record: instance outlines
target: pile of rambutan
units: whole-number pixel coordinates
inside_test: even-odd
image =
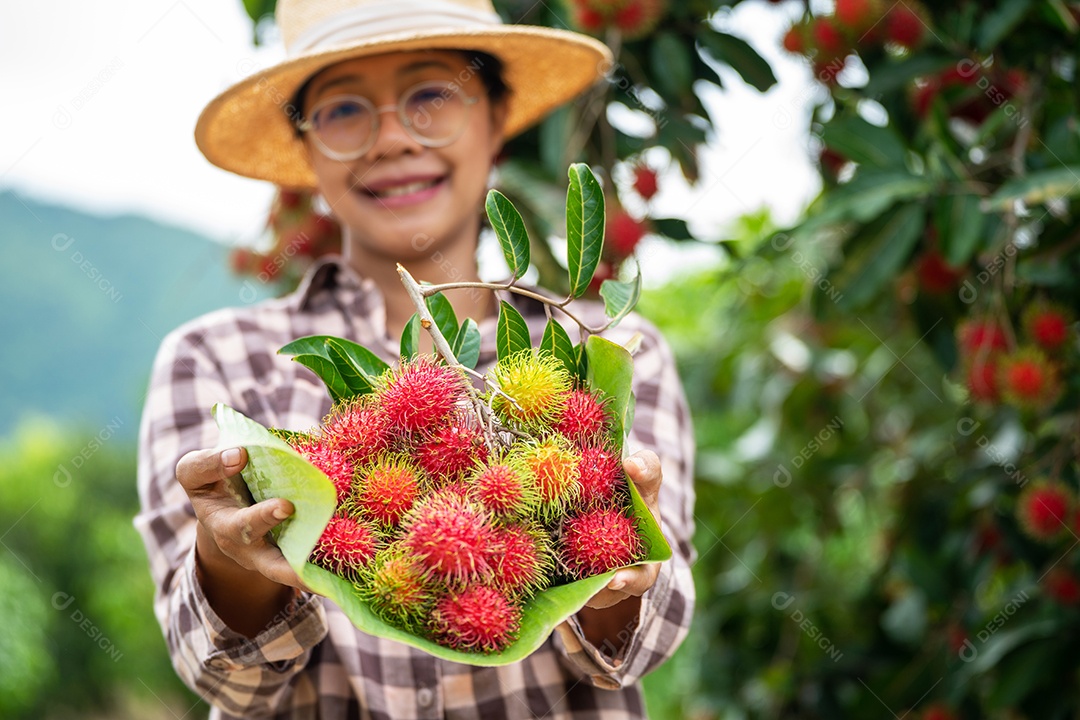
[[[615,434],[606,398],[575,378],[555,355],[532,347],[502,358],[485,376],[486,392],[476,391],[464,372],[431,356],[418,356],[382,373],[371,392],[337,402],[320,427],[304,433],[273,431],[329,478],[337,492],[336,510],[308,560],[350,581],[358,597],[384,622],[458,651],[487,653],[501,651],[516,639],[526,601],[545,588],[596,575],[645,559],[647,544],[635,517],[621,458],[622,438]]]

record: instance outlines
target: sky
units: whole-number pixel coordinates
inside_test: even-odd
[[[200,110],[213,96],[245,76],[285,57],[277,41],[256,49],[252,42],[252,28],[239,0],[44,0],[40,2],[0,1],[0,94],[6,102],[0,157],[0,189],[105,215],[133,212],[191,229],[228,244],[249,244],[258,238],[272,193],[269,184],[236,176],[208,164],[194,144],[193,129]],[[663,176],[652,210],[655,215],[683,217],[703,239],[723,239],[725,229],[738,217],[767,205],[780,223],[793,222],[820,187],[806,145],[807,107],[816,94],[808,69],[779,50],[779,40],[790,21],[784,18],[784,6],[752,1],[717,19],[719,27],[748,39],[771,63],[782,82],[764,95],[741,83],[735,74],[722,73],[727,89],[706,95],[705,102],[718,120],[718,132],[702,153],[702,175],[697,187],[689,188],[675,172]],[[701,251],[673,256],[668,271],[698,263]]]

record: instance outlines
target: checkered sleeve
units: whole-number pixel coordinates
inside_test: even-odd
[[[662,529],[673,550],[673,558],[662,564],[655,584],[643,596],[636,625],[620,634],[621,647],[609,645],[598,647],[587,641],[574,617],[558,627],[557,638],[563,663],[598,687],[609,689],[627,687],[671,657],[687,634],[694,608],[695,593],[690,567],[696,556],[692,543],[694,516],[693,466],[695,446],[689,409],[671,350],[654,326],[632,315],[631,322],[624,322],[620,330],[641,332],[644,336],[640,350],[634,357],[634,390],[636,401],[634,424],[627,440],[628,450],[652,449],[660,457],[663,475],[659,498]]]
[[[196,520],[189,499],[174,475],[178,460],[188,451],[216,446],[218,433],[209,411],[215,402],[235,403],[223,374],[205,342],[205,333],[190,327],[173,332],[161,345],[154,367],[140,430],[138,478],[141,509],[134,522],[145,543],[156,587],[155,613],[163,630],[174,666],[185,683],[209,703],[229,713],[246,717],[270,716],[310,658],[312,648],[326,636],[327,624],[320,598],[303,593],[253,640],[230,630],[210,607],[197,578],[194,547]],[[237,329],[222,333],[220,325],[215,333],[214,346],[233,353],[244,351],[243,334]]]

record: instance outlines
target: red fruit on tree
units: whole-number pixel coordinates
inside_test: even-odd
[[[616,10],[613,16],[613,24],[629,39],[636,39],[644,36],[651,32],[666,12],[667,8],[667,0],[626,0],[622,7]]]
[[[605,17],[600,13],[595,10],[588,7],[580,6],[575,6],[573,15],[575,24],[581,29],[590,33],[598,33],[605,27],[606,23]]]
[[[1061,389],[1057,371],[1041,351],[1030,347],[1020,350],[1002,359],[999,365],[998,383],[1004,398],[1008,403],[1024,409],[1041,410],[1051,406],[1059,397]]]
[[[620,208],[614,212],[608,220],[605,229],[605,245],[616,257],[621,258],[631,255],[640,241],[648,233],[648,227],[646,223],[635,219],[624,210]]]
[[[906,49],[913,49],[921,43],[927,30],[927,26],[923,18],[915,9],[906,3],[901,2],[894,6],[890,11],[886,19],[886,36],[888,40]]]
[[[995,358],[974,358],[968,365],[966,383],[972,398],[977,401],[995,403],[1000,400],[1000,392],[997,379],[998,375],[998,368]]]
[[[823,170],[827,171],[831,178],[836,178],[848,162],[848,159],[840,153],[828,147],[823,147],[819,156],[819,162]]]
[[[957,332],[959,346],[964,357],[975,357],[991,355],[999,351],[1008,351],[1008,341],[1005,332],[997,322],[988,317],[970,319],[960,325]]]
[[[1025,311],[1023,319],[1025,330],[1030,338],[1043,349],[1053,352],[1059,349],[1067,342],[1069,335],[1069,328],[1073,321],[1072,317],[1064,308],[1044,302],[1036,302]]]
[[[601,507],[583,512],[564,521],[560,547],[562,562],[567,572],[575,578],[585,578],[631,564],[644,556],[645,549],[634,519],[620,510]]]
[[[496,589],[484,586],[477,586],[447,595],[436,603],[432,616],[432,626],[437,638],[449,647],[458,650],[490,653],[504,649],[516,638],[520,625],[520,610]]]
[[[874,0],[836,0],[835,16],[838,23],[845,29],[852,33],[862,34],[878,21],[880,8],[878,3]]]
[[[657,173],[651,168],[645,165],[637,165],[634,169],[634,181],[633,186],[636,192],[645,200],[649,200],[658,192],[658,180]]]
[[[850,49],[842,31],[831,17],[818,16],[811,25],[811,35],[815,47],[823,59],[837,58],[846,55]]]
[[[1051,541],[1059,537],[1065,527],[1066,521],[1073,504],[1073,496],[1070,490],[1062,484],[1041,482],[1032,484],[1021,493],[1017,500],[1016,514],[1021,527],[1025,533],[1034,539],[1045,542]]]
[[[1062,605],[1080,605],[1080,581],[1075,574],[1065,567],[1055,566],[1046,572],[1041,582],[1045,594]]]
[[[782,42],[784,49],[791,53],[803,55],[806,53],[806,42],[803,25],[794,25],[785,34]]]
[[[930,249],[920,256],[916,265],[916,272],[920,287],[927,292],[933,294],[947,294],[956,290],[965,274],[963,268],[949,265],[941,254],[935,249]]]
[[[922,720],[957,720],[957,716],[944,704],[936,703],[926,708],[922,714]]]

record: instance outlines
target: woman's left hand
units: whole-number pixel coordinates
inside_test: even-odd
[[[659,563],[649,563],[619,570],[607,585],[596,594],[586,603],[587,607],[598,609],[606,608],[617,604],[631,597],[639,597],[655,584],[660,568]],[[658,496],[662,480],[662,468],[658,457],[652,450],[643,450],[635,453],[624,461],[624,468],[630,481],[636,486],[645,504],[651,512],[656,522],[660,524],[660,513],[658,503]]]

